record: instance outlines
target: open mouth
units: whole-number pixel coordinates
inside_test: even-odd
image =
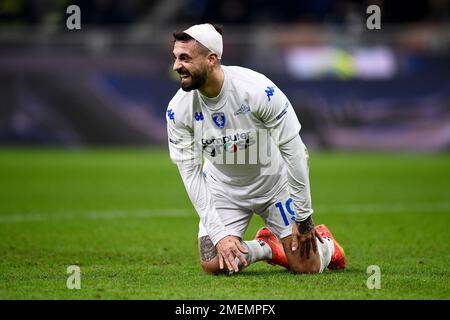
[[[191,77],[190,73],[179,73],[180,78],[181,80],[185,80],[189,78],[190,77]]]

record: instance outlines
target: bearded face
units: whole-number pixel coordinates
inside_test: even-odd
[[[202,53],[195,41],[184,42],[178,41],[174,45],[174,51],[173,51],[175,62],[174,60],[173,70],[179,74],[181,87],[184,91],[189,91],[199,89],[207,82],[208,74],[207,58],[204,53]]]
[[[182,67],[176,71],[180,74],[181,88],[185,91],[189,91],[201,88],[206,82],[207,78],[207,72],[206,67],[199,66],[198,70],[193,70],[189,71],[186,67]]]

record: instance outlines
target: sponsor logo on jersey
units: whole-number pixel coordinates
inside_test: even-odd
[[[212,157],[216,157],[218,154],[222,154],[222,150],[230,153],[234,153],[240,150],[245,150],[250,146],[256,143],[256,140],[251,137],[250,132],[236,132],[236,133],[223,136],[218,138],[214,137],[207,139],[203,138],[201,141],[203,147],[203,151],[207,153]]]
[[[241,114],[245,114],[251,111],[249,106],[245,104],[242,104],[238,110],[234,112],[235,117],[236,116]]]
[[[268,101],[272,100],[269,98],[272,96],[273,96],[275,89],[275,87],[271,86],[272,87],[267,86],[267,90],[266,88],[265,92],[268,98]]]
[[[204,117],[202,112],[195,112],[194,117],[196,121],[200,121],[204,120]]]
[[[217,112],[212,114],[212,118],[215,124],[220,128],[224,128],[224,127],[226,123],[226,118],[224,113],[222,112]]]
[[[167,112],[167,116],[170,122],[171,119],[175,124],[175,118],[174,120],[175,115],[173,111],[171,110],[173,109],[168,109]]]

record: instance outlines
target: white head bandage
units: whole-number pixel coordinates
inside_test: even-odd
[[[192,26],[183,32],[187,34],[196,40],[211,51],[217,54],[220,60],[222,55],[223,49],[223,44],[222,35],[216,31],[216,29],[210,24],[200,24]]]

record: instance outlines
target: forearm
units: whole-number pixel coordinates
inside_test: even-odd
[[[212,197],[206,186],[206,182],[202,174],[202,169],[201,165],[185,162],[177,164],[181,176],[187,192],[191,201],[208,233],[214,245],[216,245],[218,241],[229,234],[221,220],[215,208]]]
[[[306,148],[298,134],[295,138],[279,146],[280,152],[287,166],[288,180],[291,196],[293,200],[293,206],[295,214],[295,218],[296,222],[302,222],[312,215],[313,211],[311,203],[309,176],[307,153]]]

